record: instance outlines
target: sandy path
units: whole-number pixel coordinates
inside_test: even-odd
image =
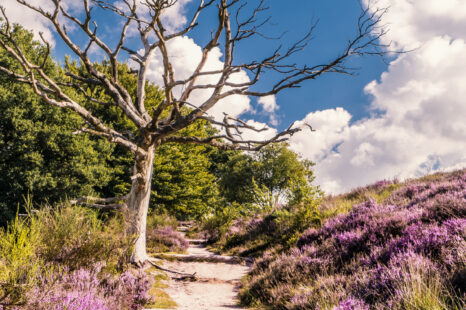
[[[249,267],[239,264],[235,264],[203,262],[164,261],[164,268],[192,274],[196,272],[196,276],[200,280],[192,282],[169,280],[169,287],[163,290],[178,304],[177,309],[203,310],[232,309],[243,309],[237,306],[237,289],[239,281],[248,271]],[[212,253],[206,250],[204,246],[190,243],[188,251],[188,255],[211,255]]]

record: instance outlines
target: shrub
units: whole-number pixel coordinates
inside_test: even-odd
[[[177,219],[165,213],[159,214],[153,211],[151,211],[148,216],[147,219],[147,229],[154,229],[163,227],[168,226],[172,227],[174,230],[178,227],[178,223]]]
[[[113,217],[104,222],[99,216],[97,212],[88,208],[76,207],[66,205],[58,208],[45,207],[30,215],[30,226],[40,234],[40,241],[37,246],[37,255],[45,260],[45,261],[64,265],[72,269],[91,266],[99,262],[105,262],[107,266],[117,267],[117,265],[125,262],[120,259],[129,257],[131,242],[130,238],[124,235],[123,221],[121,217]],[[120,270],[123,266],[119,266]]]
[[[168,251],[173,252],[184,252],[189,247],[189,243],[187,242],[182,234],[176,231],[179,222],[173,217],[166,214],[158,214],[154,212],[148,215],[146,238],[147,238],[147,246],[150,251],[159,253]]]
[[[36,310],[109,310],[117,309],[124,310],[135,310],[142,309],[144,305],[150,301],[150,297],[148,293],[151,284],[146,274],[142,272],[137,273],[136,275],[128,271],[117,277],[106,274],[101,274],[101,265],[96,265],[89,269],[79,269],[71,271],[66,268],[54,273],[50,273],[40,279],[36,286],[29,292],[25,309]]]
[[[40,235],[34,227],[30,227],[24,218],[17,218],[4,230],[0,230],[0,306],[3,304],[16,304],[24,302],[24,295],[30,287],[34,285],[35,280],[41,269],[43,263],[36,255],[36,246],[40,239]]]
[[[224,239],[216,245],[223,251],[227,251],[233,254],[238,254],[242,256],[258,257],[265,251],[274,248],[277,252],[295,246],[298,239],[302,232],[310,226],[320,226],[320,216],[317,208],[320,202],[318,198],[300,204],[292,206],[284,206],[273,209],[271,212],[263,214],[259,213],[248,220],[244,219],[235,220],[233,223],[226,231]]]
[[[59,294],[68,284],[71,288],[72,278],[80,273],[72,273],[85,267],[92,268],[98,263],[104,266],[105,273],[102,268],[102,274],[110,275],[122,271],[131,246],[130,240],[124,236],[122,218],[116,216],[104,220],[99,218],[97,212],[83,208],[66,205],[58,208],[45,207],[39,210],[30,211],[28,217],[18,217],[8,225],[6,229],[0,231],[0,305],[18,305],[38,299],[33,299],[44,286],[36,283],[55,283],[46,279],[53,275],[58,282],[65,281],[62,288],[58,288],[53,285],[49,288]],[[92,297],[91,291],[72,291],[67,295],[46,295],[48,301],[53,302],[54,298],[61,298],[59,303],[66,304],[69,309],[94,308],[99,309],[100,299]],[[81,300],[83,304],[76,304],[74,300]]]
[[[241,218],[240,214],[240,210],[241,206],[235,203],[233,203],[220,210],[216,210],[215,214],[208,218],[203,221],[202,225],[202,229],[208,241],[208,242],[212,243],[222,241],[224,240],[229,229],[237,220]]]
[[[173,252],[182,252],[186,251],[189,246],[189,242],[185,240],[182,234],[178,232],[173,230],[172,226],[166,226],[160,228],[152,229],[148,230],[147,235],[147,246],[151,251],[156,252],[164,252],[168,251]]]

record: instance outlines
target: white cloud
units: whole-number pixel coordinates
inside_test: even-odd
[[[186,7],[187,4],[194,0],[178,0],[174,5],[169,8],[164,12],[163,19],[164,24],[168,31],[170,32],[178,30],[187,23],[187,19],[185,15]]]
[[[466,43],[461,39],[452,40],[448,37],[435,37],[423,44],[423,48],[415,52],[406,54],[390,64],[388,71],[383,74],[379,83],[373,81],[364,90],[373,97],[371,108],[382,112],[380,116],[362,120],[350,125],[350,115],[341,108],[311,113],[305,119],[318,131],[314,133],[303,132],[292,139],[292,147],[307,157],[317,162],[316,171],[318,181],[326,191],[337,193],[386,178],[404,178],[417,176],[438,170],[447,170],[466,166],[466,106],[463,101],[466,96],[466,60],[463,56],[466,52]]]
[[[180,30],[189,21],[185,15],[186,11],[186,6],[194,0],[177,0],[171,7],[165,9],[161,17],[164,27],[165,31],[169,34]],[[145,4],[146,0],[138,0],[137,7],[137,11],[138,17],[147,21],[150,21],[151,19],[150,11]],[[133,21],[127,31],[127,36],[130,37],[139,35],[137,24]],[[124,12],[129,13],[129,9],[126,3],[122,1],[118,1],[113,4]]]
[[[191,38],[185,37],[179,37],[167,42],[167,48],[174,71],[176,80],[185,79],[191,76],[202,58],[202,49]],[[208,113],[221,121],[223,118],[223,113],[227,113],[231,116],[236,117],[250,110],[251,110],[250,99],[244,96],[235,95],[222,100],[213,107]],[[154,82],[158,85],[163,85],[163,62],[159,49],[153,55],[149,68],[148,75],[148,79]],[[203,71],[209,71],[218,70],[223,68],[223,62],[221,61],[222,53],[219,48],[215,47],[210,53],[206,64]],[[212,89],[201,89],[193,91],[188,100],[191,104],[198,106],[207,100],[212,94]],[[196,85],[209,84],[215,84],[218,82],[220,75],[206,75],[199,78]],[[236,83],[243,83],[249,81],[247,74],[242,71],[231,75],[230,81]],[[175,90],[175,96],[179,97],[183,89],[180,87]]]
[[[456,38],[461,38],[466,39],[466,2],[462,0],[363,0],[367,6],[369,3],[372,10],[379,8],[388,8],[388,13],[383,17],[383,21],[389,28],[389,35],[385,37],[384,43],[392,43],[396,46],[408,49],[418,47],[432,38],[438,36],[443,36],[447,35]]]
[[[1,4],[5,9],[9,20],[12,23],[18,23],[22,25],[26,29],[32,30],[36,38],[39,39],[39,33],[43,32],[45,38],[50,42],[54,42],[52,33],[50,29],[50,25],[44,17],[28,8],[20,4],[15,0],[3,0]],[[36,0],[32,2],[35,6],[39,6],[45,9],[45,10],[49,10],[53,8],[53,3],[49,0]]]
[[[330,150],[336,145],[343,142],[348,133],[347,132],[348,124],[351,118],[350,114],[342,108],[337,108],[309,113],[303,121],[296,125],[300,126],[304,123],[308,124],[318,131],[316,131],[311,133],[309,128],[304,127],[304,130],[294,135],[291,141],[293,149],[308,158],[316,162],[324,160]]]
[[[414,51],[401,55],[389,65],[388,71],[382,74],[380,82],[374,81],[366,85],[365,92],[372,97],[371,109],[379,112],[374,116],[350,124],[350,114],[341,108],[310,113],[305,120],[319,131],[311,134],[308,130],[293,137],[291,146],[306,157],[317,162],[316,171],[318,183],[328,192],[338,193],[385,178],[409,178],[440,170],[448,170],[466,167],[466,106],[463,101],[466,96],[466,26],[466,2],[459,0],[379,0],[374,7],[389,7],[389,11],[383,18],[383,22],[389,25],[390,31],[384,40],[393,43],[396,48],[408,49],[419,47]]]
[[[276,135],[277,134],[277,130],[266,125],[266,124],[252,120],[248,120],[247,123],[248,125],[253,127],[257,129],[262,129],[266,128],[266,130],[258,132],[253,130],[247,129],[242,129],[242,133],[241,136],[244,141],[248,140],[255,141],[264,141],[270,139]]]
[[[278,121],[277,117],[276,112],[279,108],[279,107],[276,102],[276,97],[273,95],[269,95],[271,96],[260,97],[258,101],[258,104],[262,106],[263,110],[268,114],[269,114],[269,118],[270,124],[274,126],[278,125]]]
[[[2,0],[0,4],[5,8],[7,17],[11,23],[17,23],[22,25],[26,29],[32,31],[37,40],[41,40],[39,33],[43,33],[44,38],[51,44],[54,45],[55,41],[53,34],[53,25],[44,16],[25,6],[20,4],[15,0]],[[51,0],[29,0],[27,2],[36,7],[38,7],[48,12],[53,12],[55,6]],[[69,11],[74,13],[82,9],[83,5],[81,1],[71,0],[62,0],[62,6]],[[61,17],[60,22],[65,23],[68,29],[71,30],[75,28],[73,24]]]

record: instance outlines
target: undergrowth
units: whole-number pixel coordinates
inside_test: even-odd
[[[123,215],[104,216],[91,209],[64,205],[56,208],[46,207],[35,210],[28,206],[28,216],[18,216],[4,229],[0,230],[0,309],[88,310],[125,309],[131,310],[140,309],[151,300],[148,291],[151,285],[147,274],[130,269],[129,258],[132,242],[131,237],[124,234]]]

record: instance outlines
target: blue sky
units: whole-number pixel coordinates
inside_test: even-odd
[[[259,37],[252,40],[245,41],[239,50],[238,61],[248,61],[251,57],[251,51],[258,55],[270,52],[280,44],[286,45],[291,44],[302,36],[313,23],[317,22],[317,27],[314,33],[312,42],[307,49],[299,54],[293,60],[301,64],[310,64],[328,61],[340,53],[348,39],[355,35],[357,19],[361,13],[361,7],[358,1],[338,0],[315,1],[303,0],[295,0],[291,6],[289,1],[271,0],[268,5],[269,10],[263,13],[264,17],[272,16],[271,23],[263,32],[273,37],[285,32],[281,40],[267,40]],[[379,57],[353,58],[350,63],[352,67],[360,68],[354,76],[334,74],[324,76],[320,79],[306,83],[299,89],[286,91],[278,96],[277,101],[280,106],[280,111],[278,128],[283,129],[296,120],[302,119],[311,111],[342,106],[353,115],[353,121],[368,116],[369,97],[363,91],[364,86],[371,81],[378,78],[387,67],[386,63]],[[210,34],[216,25],[216,13],[213,9],[205,14],[207,22],[200,25],[190,36],[198,43],[202,45],[210,38]],[[193,1],[187,7],[188,17],[196,7]],[[254,115],[257,120],[267,123],[267,117],[263,115]],[[245,118],[254,116],[246,113]]]
[[[266,98],[258,102],[252,98],[232,97],[220,103],[209,112],[218,117],[225,111],[258,126],[268,125],[271,129],[259,135],[245,132],[246,138],[265,138],[288,126],[293,121],[310,123],[317,131],[304,130],[290,139],[290,147],[304,157],[314,161],[318,184],[328,193],[337,193],[384,179],[404,179],[438,171],[457,169],[466,167],[466,71],[466,0],[360,0],[364,9],[371,2],[370,10],[390,7],[382,22],[390,30],[381,43],[391,43],[392,49],[413,51],[405,54],[391,56],[384,62],[378,57],[353,58],[348,65],[359,68],[356,76],[326,75],[317,80],[304,83],[301,88],[288,90],[275,97]],[[263,30],[272,36],[288,31],[279,41],[259,39],[246,41],[237,52],[238,62],[268,53],[279,43],[285,45],[300,37],[313,20],[319,23],[309,47],[293,59],[296,63],[311,64],[328,60],[337,55],[355,32],[357,18],[362,10],[357,0],[296,0],[292,1],[268,0],[270,10],[264,14],[272,16],[272,23]],[[187,36],[171,41],[168,45],[176,75],[180,77],[190,76],[200,56],[202,46],[210,36],[210,32],[215,26],[216,16],[213,10],[201,16],[200,25]],[[50,25],[12,0],[1,0],[12,20],[19,22],[36,33],[43,31],[50,40],[55,42],[54,53],[59,60],[69,52],[52,33]],[[165,20],[169,29],[179,29],[191,15],[199,0],[180,0],[166,15]],[[109,14],[96,13],[101,37],[112,43],[120,22]],[[160,54],[155,53],[150,66],[149,79],[155,83],[161,84]],[[222,65],[222,49],[213,49],[207,66],[214,69]],[[199,104],[210,94],[199,91],[190,98],[194,104]],[[79,14],[79,1],[64,0],[70,9]],[[51,0],[29,0],[35,4],[41,4],[46,10]],[[270,77],[265,76],[260,87],[270,85]],[[237,77],[241,82],[249,79],[243,71]],[[70,33],[80,39],[79,32],[70,27]],[[97,60],[102,54],[95,48],[93,56]]]

